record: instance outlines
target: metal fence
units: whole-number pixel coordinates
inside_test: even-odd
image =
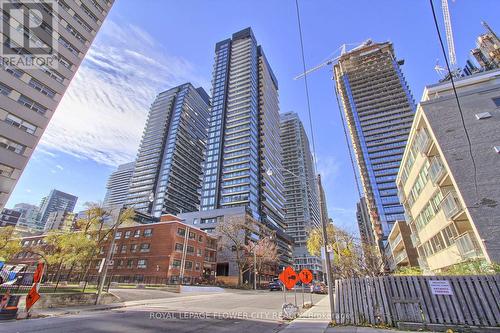
[[[343,279],[335,281],[335,298],[334,317],[337,324],[365,325],[370,324],[384,324],[392,326],[398,326],[402,323],[413,323],[424,327],[428,324],[433,324],[496,327],[500,326],[500,275],[486,275],[482,276],[390,276],[383,277]]]

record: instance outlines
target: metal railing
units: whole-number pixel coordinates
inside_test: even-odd
[[[430,159],[430,163],[428,172],[431,179],[434,184],[436,184],[442,179],[445,174],[445,169],[441,159],[439,156],[435,156]]]
[[[406,259],[407,259],[407,256],[406,251],[403,251],[401,252],[395,256],[394,257],[395,264],[397,264],[401,262]]]
[[[397,246],[402,240],[402,236],[403,235],[399,234],[398,235],[393,241],[389,241],[391,245],[391,246],[393,249],[397,247]]]
[[[462,209],[462,205],[460,203],[454,190],[453,190],[445,194],[443,199],[441,202],[441,207],[444,213],[448,220],[452,220],[455,215],[459,213]]]
[[[426,154],[430,146],[431,141],[428,133],[426,129],[422,127],[418,132],[415,139],[415,143],[418,150],[421,154]]]
[[[467,259],[477,257],[482,255],[481,251],[476,238],[472,230],[458,236],[455,240],[457,247],[462,258]]]

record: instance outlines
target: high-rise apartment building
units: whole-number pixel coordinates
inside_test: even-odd
[[[221,208],[243,206],[247,207],[254,217],[275,229],[284,230],[283,209],[284,205],[280,137],[280,127],[278,97],[278,83],[268,63],[261,47],[257,43],[251,29],[247,28],[236,33],[230,38],[217,43],[215,49],[215,60],[213,78],[211,115],[201,198],[201,211]]]
[[[281,125],[281,139],[283,174],[284,178],[285,214],[285,231],[294,241],[294,264],[297,271],[306,268],[312,271],[316,278],[322,278],[322,263],[320,258],[309,254],[306,247],[306,243],[310,230],[321,225],[317,187],[313,164],[313,160],[306,132],[297,114],[293,112],[287,112],[280,115]]]
[[[45,226],[50,213],[60,211],[72,212],[76,204],[78,197],[55,189],[53,189],[48,196],[43,198],[40,205],[40,210],[39,214],[38,225]]]
[[[356,217],[361,240],[364,245],[375,246],[376,244],[371,222],[366,204],[366,200],[363,196],[357,204]]]
[[[489,262],[500,263],[499,235],[500,207],[497,202],[500,197],[500,188],[498,178],[500,167],[500,68],[457,79],[455,85],[461,107],[460,111],[450,82],[444,82],[426,87],[415,116],[397,180],[400,196],[403,201],[411,231],[411,238],[418,252],[420,266],[435,272],[439,272],[453,265],[473,259],[481,259]]]
[[[190,82],[162,92],[157,96],[151,107],[135,164],[127,200],[127,204],[134,207],[138,211],[158,217],[164,214],[176,214],[184,212],[196,211],[199,209],[202,168],[206,144],[209,112],[209,98],[203,88],[195,88]]]
[[[114,0],[99,0],[85,1],[65,0],[51,1],[43,0],[38,2],[30,1],[1,1],[1,8],[3,19],[2,42],[0,58],[0,209],[3,208],[59,103],[110,9]],[[26,65],[31,59],[51,58],[45,62],[33,60],[33,65]],[[15,58],[22,61],[9,61]]]
[[[18,227],[23,227],[32,228],[36,226],[36,222],[38,218],[39,211],[39,207],[35,205],[24,203],[17,203],[19,204],[15,204],[13,210],[20,212],[21,215],[17,224]]]
[[[48,215],[47,220],[44,226],[44,232],[52,230],[62,230],[68,232],[73,230],[75,226],[77,219],[77,214],[70,212],[62,210],[63,211],[58,211],[52,212]]]
[[[386,240],[396,220],[405,220],[403,208],[398,199],[395,181],[414,115],[414,101],[400,67],[402,61],[397,61],[391,42],[379,43],[368,41],[362,45],[342,55],[334,66],[336,86],[349,130],[360,173],[367,206],[378,246],[382,250],[387,244]]]
[[[130,186],[132,175],[134,170],[135,162],[132,162],[120,165],[119,165],[116,171],[115,171],[109,176],[106,188],[107,188],[106,194],[103,202],[103,206],[108,208],[121,206],[126,203],[127,198]]]

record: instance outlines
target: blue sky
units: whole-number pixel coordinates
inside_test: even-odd
[[[308,130],[304,82],[292,80],[302,69],[294,0],[140,0],[117,0],[40,142],[9,201],[7,208],[19,202],[38,203],[53,187],[79,196],[77,209],[81,209],[84,202],[100,200],[104,197],[106,180],[117,164],[134,160],[149,106],[158,92],[187,81],[200,85],[209,92],[215,43],[250,25],[258,41],[262,45],[279,82],[281,111],[297,111]],[[326,59],[343,43],[358,43],[370,38],[376,41],[393,41],[398,59],[405,59],[403,70],[416,101],[420,99],[425,85],[434,83],[439,79],[433,68],[437,59],[443,64],[428,0],[300,0],[307,67],[312,67]],[[339,225],[356,232],[355,205],[358,198],[333,91],[330,68],[324,68],[308,76],[319,169],[325,182],[329,213]],[[484,31],[479,21],[485,20],[499,32],[500,0],[457,0],[450,5],[458,63],[463,64],[474,46],[476,37]],[[440,0],[434,0],[442,27]]]

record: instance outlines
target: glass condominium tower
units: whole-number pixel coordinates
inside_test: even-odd
[[[404,210],[399,200],[395,181],[414,116],[415,108],[414,101],[400,67],[403,62],[396,59],[391,42],[379,43],[368,42],[342,55],[334,66],[334,74],[337,90],[349,130],[360,174],[365,197],[374,236],[381,251],[385,246],[387,238],[395,221],[405,219]]]
[[[281,139],[285,197],[286,201],[285,208],[285,218],[286,232],[294,241],[294,247],[293,251],[295,270],[299,271],[306,268],[312,271],[316,278],[322,278],[322,263],[321,258],[309,255],[306,244],[309,233],[312,228],[321,227],[321,222],[319,202],[316,179],[313,166],[313,160],[307,136],[301,121],[295,112],[281,113]]]
[[[175,214],[199,210],[200,190],[203,160],[206,145],[209,111],[209,97],[202,88],[195,88],[190,82],[171,89],[159,94],[151,106],[136,161],[128,194],[127,205],[134,207],[138,211],[158,217],[166,213]]]
[[[216,44],[213,77],[211,114],[201,197],[201,211],[227,207],[246,206],[254,217],[274,228],[284,229],[283,218],[284,199],[283,194],[283,181],[281,161],[280,126],[277,81],[268,63],[261,47],[257,43],[250,27],[233,34],[232,38],[224,40]]]

